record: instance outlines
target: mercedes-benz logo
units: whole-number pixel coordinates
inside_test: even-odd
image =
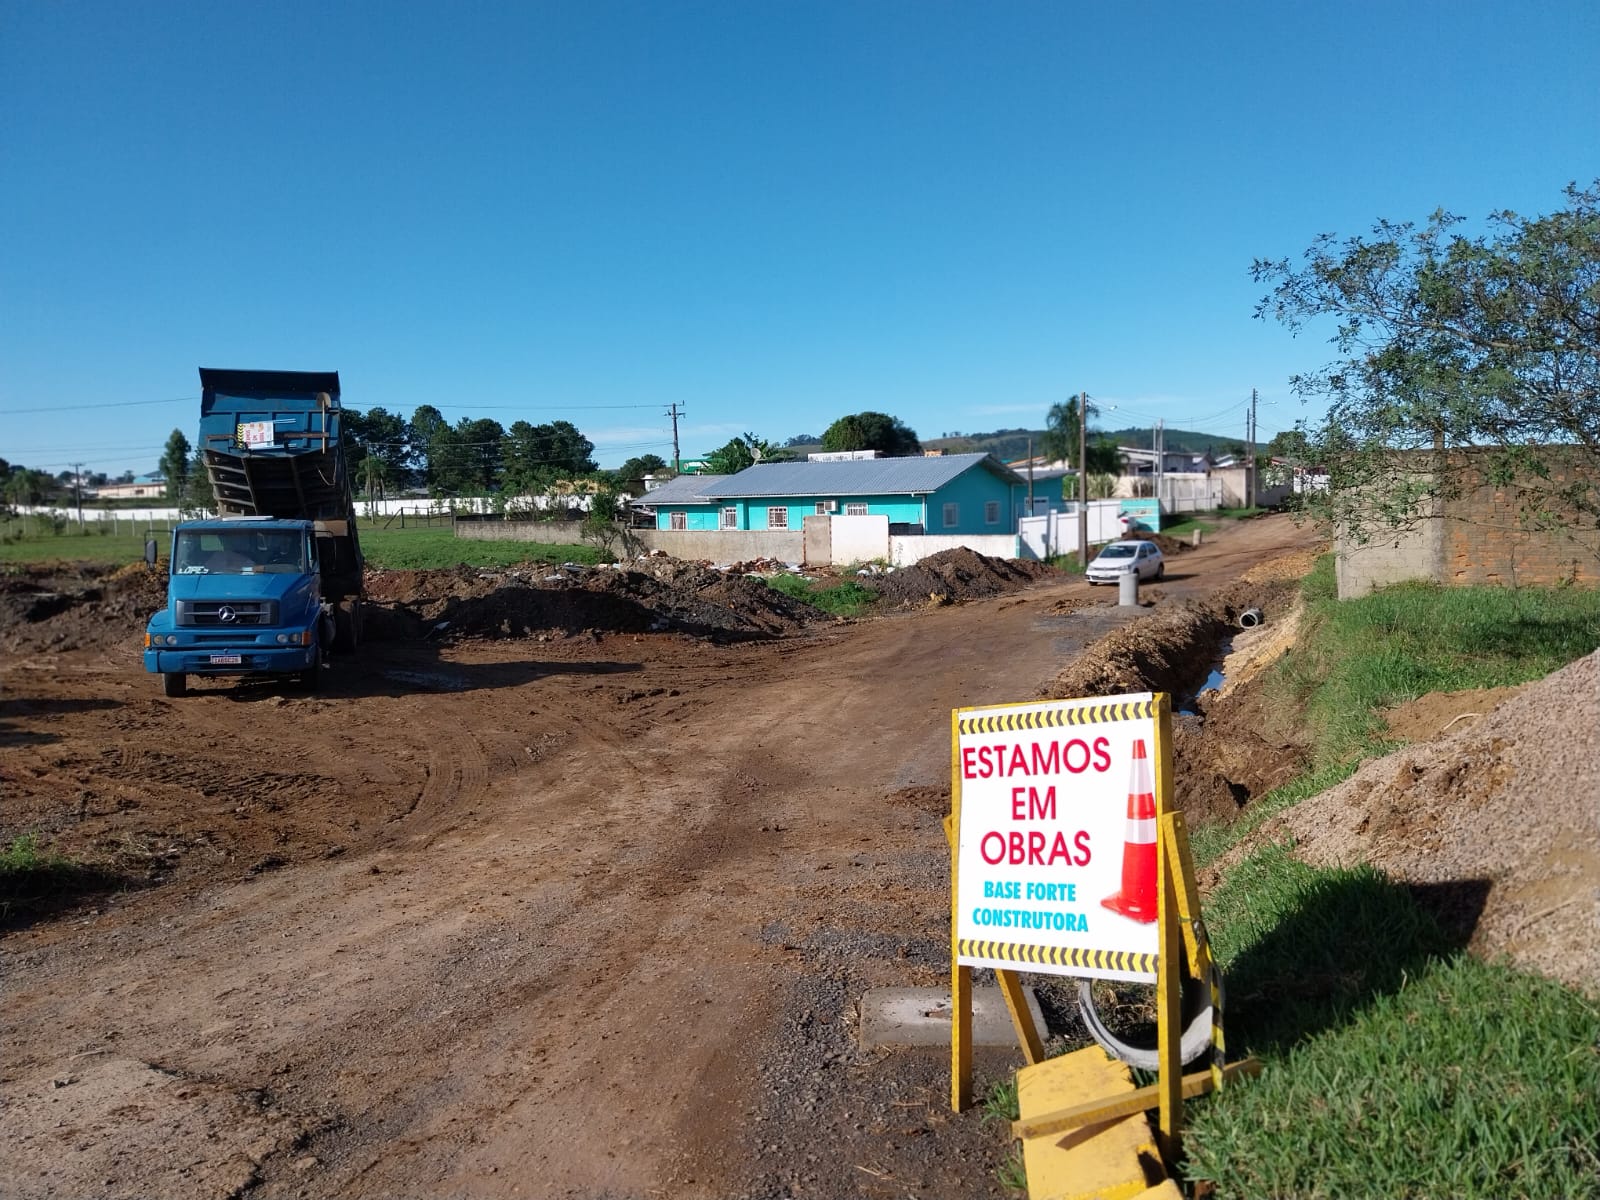
[[[237,618],[237,612],[232,606],[223,606],[219,608],[217,615],[219,621],[225,623],[233,623]]]

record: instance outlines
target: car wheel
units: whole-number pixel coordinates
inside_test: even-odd
[[[1158,581],[1162,580],[1164,577],[1164,562],[1159,564],[1158,564],[1153,578]]]

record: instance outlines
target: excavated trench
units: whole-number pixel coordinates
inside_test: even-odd
[[[1255,644],[1278,632],[1275,624],[1291,619],[1298,591],[1293,582],[1277,581],[1259,584],[1237,583],[1207,598],[1157,610],[1147,618],[1108,635],[1057,676],[1040,694],[1046,698],[1100,696],[1142,691],[1166,692],[1174,698],[1174,784],[1177,801],[1191,824],[1233,820],[1246,804],[1299,774],[1307,762],[1304,736],[1293,714],[1270,700],[1262,662],[1248,653]],[[1239,614],[1260,608],[1265,620],[1254,629],[1240,631]],[[1250,664],[1235,674],[1230,664],[1238,657],[1251,657]]]

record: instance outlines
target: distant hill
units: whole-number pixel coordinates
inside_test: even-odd
[[[988,452],[1007,462],[1027,457],[1030,437],[1037,454],[1045,431],[1018,428],[948,437],[920,438],[925,449],[943,449],[948,453]],[[1204,453],[1208,451],[1215,457],[1244,453],[1243,440],[1202,432],[1168,428],[1165,432],[1165,448],[1170,452]],[[1148,427],[1131,427],[1126,429],[1090,431],[1091,440],[1099,438],[1121,445],[1148,447],[1152,445],[1153,430]],[[799,459],[822,450],[820,443],[807,443],[793,437],[785,444]]]

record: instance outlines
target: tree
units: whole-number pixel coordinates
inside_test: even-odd
[[[836,452],[859,450],[876,450],[887,456],[905,456],[921,454],[922,446],[915,432],[898,419],[882,413],[868,411],[839,418],[823,433],[822,444],[825,450]]]
[[[586,543],[596,546],[602,553],[612,556],[632,556],[640,550],[638,540],[624,522],[619,519],[619,513],[627,502],[627,497],[608,485],[603,484],[589,495],[589,505],[580,530],[580,535]]]
[[[619,489],[630,495],[641,495],[644,490],[644,477],[648,475],[657,476],[669,471],[669,465],[659,456],[652,453],[627,459],[612,475]]]
[[[1423,224],[1379,221],[1368,237],[1317,237],[1295,268],[1286,260],[1256,260],[1253,279],[1273,286],[1256,308],[1257,318],[1272,317],[1296,332],[1323,316],[1335,318],[1333,363],[1290,380],[1296,394],[1330,400],[1326,419],[1309,433],[1308,458],[1329,471],[1329,487],[1308,496],[1311,509],[1359,540],[1379,530],[1406,526],[1484,474],[1500,485],[1515,482],[1526,499],[1523,515],[1540,524],[1600,524],[1600,190],[1599,180],[1587,188],[1567,187],[1567,209],[1532,219],[1505,210],[1490,216],[1486,232],[1469,236],[1461,219],[1440,209]]]
[[[1075,470],[1084,466],[1079,449],[1080,418],[1078,397],[1074,396],[1065,401],[1052,404],[1047,414],[1046,428],[1039,442],[1039,449],[1045,460],[1069,463]],[[1120,475],[1121,466],[1115,445],[1098,438],[1089,441],[1088,468],[1090,475]],[[1091,419],[1099,412],[1090,402],[1086,407],[1085,421]],[[1098,432],[1091,426],[1088,432],[1092,435]]]
[[[529,495],[554,481],[589,475],[597,469],[593,456],[594,444],[569,422],[563,421],[533,425],[525,421],[516,421],[505,436],[503,449],[507,490]]]
[[[759,462],[787,461],[794,457],[791,452],[755,435],[751,431],[730,440],[730,441],[707,456],[707,471],[713,474],[735,474]]]
[[[423,484],[432,490],[435,483],[433,456],[433,445],[435,438],[450,431],[449,425],[438,408],[431,405],[423,405],[415,409],[407,427],[407,438],[408,462],[420,473]]]
[[[190,461],[183,498],[180,506],[183,511],[196,513],[211,511],[215,506],[215,497],[210,477],[206,469],[202,450],[197,448]]]
[[[396,481],[404,478],[411,452],[408,424],[404,418],[381,407],[375,407],[363,412],[347,408],[344,413],[347,464],[353,478],[363,478],[364,465],[369,456],[379,460],[383,480]]]
[[[181,430],[175,428],[167,440],[158,468],[164,480],[167,498],[180,503],[185,499],[191,448],[188,440]]]

